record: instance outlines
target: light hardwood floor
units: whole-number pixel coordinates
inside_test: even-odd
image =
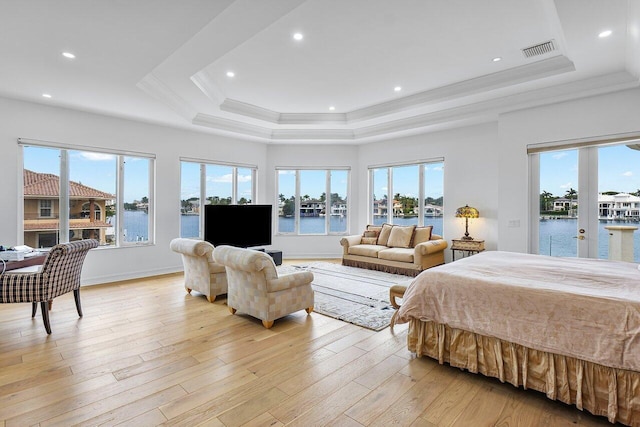
[[[377,333],[315,313],[307,316],[304,310],[276,321],[272,329],[265,330],[260,321],[240,314],[230,315],[223,298],[211,304],[202,295],[185,293],[181,273],[81,289],[84,317],[78,319],[71,293],[56,299],[51,314],[52,335],[46,335],[40,313],[32,320],[28,304],[0,304],[0,426],[98,425],[263,426],[362,426],[475,426],[608,425],[606,419],[583,413],[574,408],[548,400],[540,393],[521,389],[425,359],[414,359],[406,349],[406,325],[400,325]]]

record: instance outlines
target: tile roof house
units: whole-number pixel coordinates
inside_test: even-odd
[[[23,175],[25,244],[34,247],[50,247],[58,242],[60,210],[59,204],[60,180],[58,176],[53,174],[33,172],[25,169]],[[103,192],[74,181],[70,181],[69,192],[71,202],[69,209],[69,240],[76,240],[87,238],[94,238],[99,240],[101,244],[106,244],[111,235],[108,231],[112,226],[107,220],[107,208],[110,202],[116,197],[112,194]]]

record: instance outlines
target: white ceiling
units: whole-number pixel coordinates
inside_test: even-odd
[[[0,0],[0,95],[7,97],[269,142],[325,142],[358,143],[490,120],[505,111],[639,86],[640,67],[640,0],[211,0]],[[521,49],[553,39],[556,50],[526,59]],[[606,29],[613,31],[610,37],[600,39],[597,34]],[[68,50],[77,56],[70,61],[60,54]],[[296,31],[305,35],[300,42],[291,37]],[[230,69],[236,74],[232,79],[225,75]]]

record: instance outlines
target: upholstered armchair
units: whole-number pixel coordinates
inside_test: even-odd
[[[83,316],[80,299],[80,278],[84,260],[89,250],[98,246],[99,241],[91,239],[87,239],[68,243],[58,244],[50,250],[41,269],[34,273],[6,272],[0,275],[0,303],[17,303],[32,302],[32,317],[36,317],[37,303],[41,304],[43,322],[47,333],[51,335],[51,330],[49,318],[49,311],[54,298],[63,294],[73,291],[77,311],[79,316]]]
[[[191,239],[181,238],[175,238],[170,243],[170,247],[173,251],[181,254],[184,268],[184,287],[189,294],[193,289],[206,296],[209,302],[214,302],[217,296],[227,293],[227,278],[224,266],[214,261],[213,254],[214,247],[209,242]]]
[[[297,272],[290,274],[278,276],[275,264],[270,256],[263,252],[226,246],[219,246],[214,249],[214,257],[216,261],[225,266],[227,272],[228,288],[227,304],[232,314],[238,311],[245,313],[262,320],[263,326],[268,329],[272,327],[274,320],[304,308],[309,313],[313,312],[314,294],[311,285],[314,277],[311,272]]]

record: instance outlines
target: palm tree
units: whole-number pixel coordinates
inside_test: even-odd
[[[553,194],[549,192],[545,191],[543,191],[540,196],[541,200],[541,210],[544,211],[549,211],[549,201],[553,196]]]
[[[573,208],[573,199],[577,199],[578,195],[577,191],[575,189],[571,188],[567,190],[565,196],[569,201],[568,216],[573,216],[571,214],[574,209]]]

